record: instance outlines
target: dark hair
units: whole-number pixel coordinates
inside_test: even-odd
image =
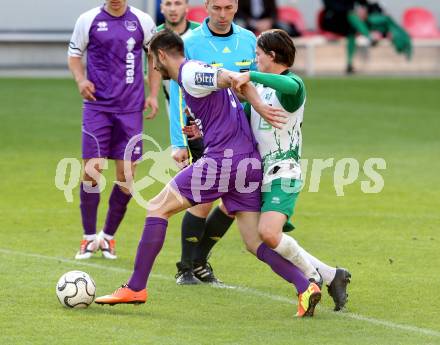
[[[163,29],[165,30],[160,31],[154,35],[150,43],[149,48],[149,52],[157,55],[158,50],[162,50],[168,54],[173,55],[179,55],[184,56],[184,45],[182,40],[180,36],[171,30],[167,29]]]
[[[277,29],[273,29],[264,32],[259,36],[257,42],[257,46],[267,54],[272,56],[275,52],[274,62],[280,64],[284,65],[287,67],[291,67],[294,62],[296,53],[296,49],[291,37],[283,30]]]

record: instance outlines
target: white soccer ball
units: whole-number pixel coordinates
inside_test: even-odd
[[[94,301],[96,289],[96,286],[93,280],[87,273],[80,271],[70,271],[61,276],[56,286],[56,292],[58,299],[63,306],[71,308],[86,308]]]

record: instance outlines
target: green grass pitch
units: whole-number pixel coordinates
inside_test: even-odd
[[[85,310],[69,310],[60,306],[55,295],[55,284],[63,273],[75,269],[87,271],[97,281],[97,295],[109,293],[125,282],[131,271],[135,252],[144,222],[145,211],[135,203],[131,204],[117,236],[118,261],[109,262],[98,256],[84,263],[73,260],[81,235],[78,201],[78,186],[74,191],[74,203],[67,203],[62,192],[54,187],[56,164],[64,157],[80,157],[81,100],[72,80],[0,79],[0,187],[0,344],[318,344],[440,344],[440,306],[438,298],[440,285],[440,191],[439,187],[440,155],[440,79],[307,79],[308,95],[303,128],[304,142],[303,158],[354,158],[362,164],[369,157],[383,157],[387,163],[387,170],[380,171],[386,184],[380,194],[364,194],[361,190],[362,172],[354,183],[344,189],[345,197],[337,197],[333,185],[333,169],[324,170],[317,194],[303,190],[296,210],[294,235],[304,247],[330,264],[347,267],[353,275],[347,311],[340,313],[331,312],[332,302],[326,291],[314,319],[295,319],[296,299],[293,288],[277,277],[265,266],[245,251],[235,225],[216,248],[211,261],[219,277],[234,288],[222,289],[206,286],[178,287],[173,279],[180,253],[180,214],[171,220],[165,245],[156,263],[149,285],[149,301],[143,306],[91,307]],[[162,111],[154,121],[145,123],[145,132],[153,137],[164,147],[168,146],[168,118]],[[98,228],[103,224],[110,187],[101,196]],[[144,193],[150,198],[163,186],[157,182]],[[149,170],[147,162],[139,167],[139,175],[145,176]],[[106,176],[111,183],[113,168],[111,161]]]

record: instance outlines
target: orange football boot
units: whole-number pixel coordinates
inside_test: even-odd
[[[298,310],[296,316],[299,317],[312,317],[314,313],[314,309],[319,302],[321,298],[321,293],[320,289],[316,283],[312,282],[308,285],[308,289],[301,294],[298,295]]]
[[[146,302],[147,298],[147,290],[145,289],[138,291],[134,291],[129,288],[127,284],[123,285],[110,295],[108,295],[96,298],[95,303],[102,305],[107,304],[107,305],[126,304],[142,304]]]

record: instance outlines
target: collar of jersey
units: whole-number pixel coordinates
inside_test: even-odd
[[[205,36],[221,38],[223,38],[225,37],[220,37],[214,36],[211,32],[208,27],[208,23],[209,17],[207,19],[206,17],[202,24],[202,31],[204,35]],[[232,35],[236,34],[240,32],[240,27],[234,23],[232,23],[233,34]],[[229,36],[225,38],[228,38],[231,36]]]
[[[189,60],[185,58],[185,59],[181,65],[180,64],[178,78],[177,83],[180,85],[178,86],[182,86],[182,71],[183,67]]]
[[[102,5],[101,10],[104,13],[108,16],[112,18],[121,19],[119,18],[124,18],[127,14],[128,13],[131,11],[130,6],[127,6],[127,8],[123,15],[119,16],[114,16],[105,10],[105,5]]]

